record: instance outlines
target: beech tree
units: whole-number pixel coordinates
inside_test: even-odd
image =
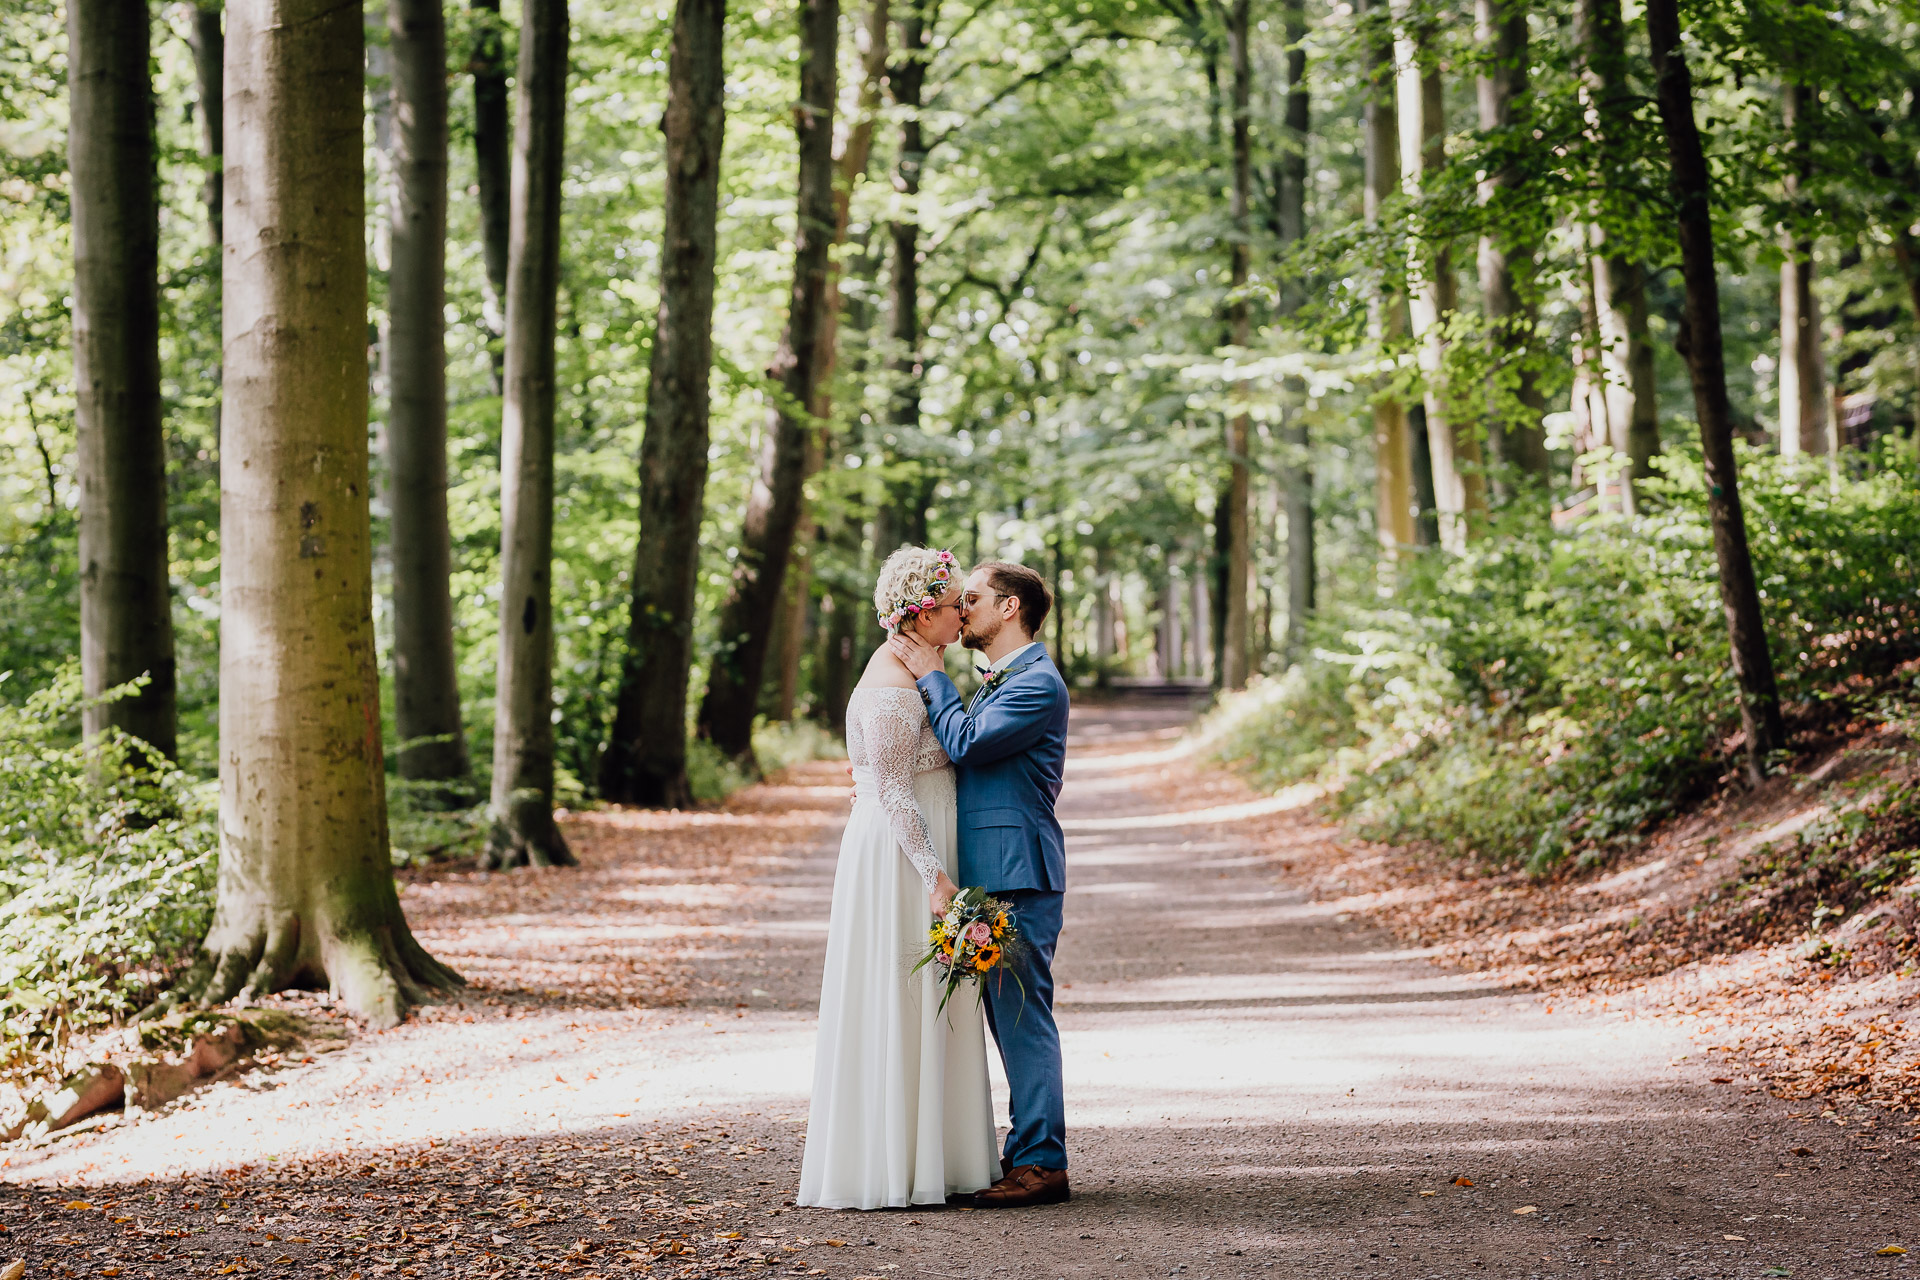
[[[1728,396],[1711,212],[1711,180],[1694,113],[1692,80],[1684,49],[1676,0],[1647,0],[1646,13],[1658,107],[1666,138],[1685,298],[1680,347],[1688,367],[1700,431],[1721,600],[1729,634],[1732,668],[1739,687],[1748,772],[1756,786],[1763,777],[1768,756],[1785,746],[1785,730],[1749,546],[1733,449],[1733,422]]]
[[[471,0],[475,27],[469,62],[473,83],[474,105],[473,139],[486,303],[484,321],[497,343],[504,331],[504,310],[507,284],[511,183],[511,137],[509,89],[499,0]],[[491,350],[496,384],[502,379],[504,352],[496,345]]]
[[[211,245],[217,257],[222,245],[222,218],[223,90],[222,85],[224,54],[223,16],[221,0],[198,0],[190,14],[189,43],[194,56],[197,95],[196,110],[200,132],[202,156],[208,167],[202,197],[207,210]]]
[[[719,616],[719,637],[699,715],[699,730],[730,757],[752,763],[751,736],[771,633],[782,604],[785,576],[800,518],[814,426],[815,385],[822,368],[817,350],[825,329],[831,247],[835,236],[833,125],[837,94],[838,0],[803,0],[799,14],[803,55],[793,116],[798,142],[798,203],[794,245],[794,270],[787,324],[768,371],[783,393],[765,416],[759,476],[751,491],[731,587]]]
[[[650,355],[646,421],[640,464],[640,532],[633,565],[633,600],[613,726],[600,771],[600,793],[613,801],[682,808],[692,801],[686,770],[686,698],[691,660],[700,527],[708,463],[713,309],[720,153],[724,136],[724,0],[677,0],[669,56],[667,102],[661,125],[666,144],[665,214],[658,319]]]
[[[572,865],[575,860],[553,816],[554,740],[551,712],[553,635],[552,584],[555,406],[555,330],[559,279],[561,191],[569,33],[567,0],[526,0],[520,33],[507,287],[501,461],[501,592],[491,805],[492,828],[483,867]]]
[[[1287,590],[1288,616],[1284,655],[1289,664],[1297,660],[1305,645],[1305,627],[1316,609],[1318,573],[1315,538],[1314,478],[1311,441],[1306,414],[1307,387],[1303,379],[1293,377],[1286,384],[1289,415],[1279,432],[1286,451],[1281,467],[1282,499],[1287,526]],[[1282,151],[1277,167],[1275,226],[1278,242],[1287,253],[1296,252],[1306,237],[1306,203],[1311,95],[1307,81],[1306,24],[1304,0],[1286,0],[1281,9],[1285,45],[1286,89],[1281,140]],[[1283,264],[1280,291],[1281,315],[1295,317],[1304,297],[1297,264]]]
[[[393,676],[399,776],[414,781],[453,782],[467,777],[468,760],[459,702],[450,589],[451,549],[447,502],[445,335],[445,257],[447,206],[447,115],[445,27],[439,0],[388,0],[387,18],[392,71],[393,161],[390,216],[391,255],[387,332],[383,343],[390,406],[387,430],[394,616]]]
[[[112,702],[91,702],[83,714],[89,737],[117,726],[169,759],[176,753],[176,676],[168,556],[167,493],[159,360],[158,235],[149,16],[144,0],[72,0],[68,5],[70,121],[71,227],[74,261],[72,332],[80,517],[79,529],[81,656],[84,689],[90,699],[144,676],[144,687]]]
[[[1359,10],[1367,80],[1362,119],[1365,144],[1362,196],[1364,215],[1370,227],[1377,227],[1399,184],[1394,58],[1387,0],[1372,0]],[[1370,398],[1376,490],[1376,534],[1389,555],[1413,548],[1421,535],[1415,519],[1414,458],[1405,403],[1384,388]],[[1369,337],[1379,347],[1407,331],[1405,299],[1382,286],[1371,291],[1367,301]]]
[[[225,68],[227,268],[223,277],[227,423],[222,453],[222,597],[220,663],[220,862],[217,907],[202,955],[175,995],[211,1003],[302,985],[330,985],[354,1014],[380,1027],[460,980],[417,945],[400,910],[390,863],[372,609],[365,356],[367,311],[361,142],[364,31],[359,10],[315,0],[235,0],[228,13]]]
[[[1244,404],[1249,389],[1237,381],[1226,427],[1227,483],[1216,504],[1214,520],[1222,545],[1222,588],[1220,595],[1218,683],[1227,690],[1244,688],[1249,674],[1250,618],[1249,612],[1250,536],[1250,417]],[[1250,304],[1247,297],[1251,254],[1251,103],[1250,0],[1233,0],[1228,21],[1231,110],[1231,223],[1228,322],[1228,340],[1237,351],[1246,352],[1251,346]]]

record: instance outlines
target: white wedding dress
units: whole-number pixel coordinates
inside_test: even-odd
[[[943,1203],[948,1195],[978,1191],[999,1178],[979,987],[961,986],[942,1013],[932,967],[909,973],[927,941],[929,894],[941,870],[956,876],[956,801],[952,766],[935,739],[917,689],[882,687],[855,689],[848,706],[847,742],[857,793],[836,869],[818,1027],[814,1079],[798,1203],[806,1206],[869,1209]]]

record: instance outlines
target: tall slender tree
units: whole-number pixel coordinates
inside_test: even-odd
[[[511,183],[511,114],[500,0],[472,0],[474,31],[469,63],[474,93],[474,147],[485,286],[484,322],[495,340],[490,348],[496,385],[503,378],[504,349],[498,344],[504,333],[504,311],[508,271]]]
[[[393,561],[394,697],[399,776],[414,781],[453,782],[467,777],[468,763],[457,684],[450,583],[451,543],[448,519],[444,288],[447,208],[447,111],[445,27],[440,0],[388,0],[387,14],[392,76],[393,170],[390,188],[390,245],[388,327],[383,344],[390,406],[387,439]]]
[[[1442,543],[1458,551],[1477,530],[1486,513],[1485,479],[1479,442],[1469,423],[1457,415],[1448,384],[1448,327],[1457,306],[1457,286],[1450,249],[1444,240],[1430,240],[1426,220],[1414,217],[1408,250],[1411,326],[1418,347],[1431,471]],[[1402,15],[1396,42],[1401,179],[1408,198],[1417,200],[1424,190],[1427,175],[1443,168],[1445,131],[1443,83],[1432,46],[1434,38],[1425,15],[1412,13],[1412,4],[1403,2],[1394,12]]]
[[[1286,453],[1282,461],[1283,506],[1287,527],[1287,588],[1288,614],[1283,656],[1290,665],[1305,648],[1306,628],[1316,608],[1317,581],[1311,440],[1306,413],[1307,389],[1303,380],[1295,376],[1286,381],[1288,415],[1280,430]],[[1281,10],[1287,83],[1278,168],[1276,232],[1283,250],[1292,250],[1305,239],[1311,96],[1306,77],[1306,17],[1304,0],[1284,0]],[[1283,266],[1280,299],[1282,315],[1296,315],[1304,295],[1296,265]]]
[[[508,270],[501,464],[501,593],[491,801],[492,830],[483,865],[572,865],[573,856],[553,816],[554,738],[551,711],[553,631],[551,579],[556,408],[555,350],[569,19],[566,0],[528,0],[523,8],[518,65]]]
[[[400,910],[389,857],[371,585],[365,361],[367,305],[361,141],[364,32],[360,11],[323,0],[234,0],[228,12],[225,67],[227,140],[223,330],[228,418],[222,453],[222,599],[220,661],[220,867],[216,913],[199,961],[174,994],[211,1003],[302,985],[329,985],[355,1014],[380,1027],[398,1022],[408,1007],[460,981],[417,945]]]
[[[646,426],[640,462],[640,531],[634,565],[631,616],[612,732],[600,771],[600,793],[609,800],[676,808],[692,803],[686,770],[686,705],[703,499],[706,485],[719,166],[724,132],[724,0],[677,0],[669,55],[667,104],[662,123],[667,157],[660,304],[651,354]]]
[[[1820,311],[1813,290],[1813,236],[1803,227],[1794,227],[1783,238],[1784,257],[1780,269],[1780,354],[1778,365],[1779,448],[1784,456],[1829,454],[1827,425],[1829,418]],[[1811,175],[1806,117],[1817,96],[1818,87],[1808,84],[1790,59],[1781,84],[1783,130],[1790,160],[1785,179],[1786,201],[1806,218],[1804,188]]]
[[[1245,403],[1249,388],[1237,381],[1226,426],[1227,481],[1216,508],[1215,523],[1221,535],[1221,564],[1218,681],[1226,689],[1244,688],[1249,674],[1251,537],[1250,506],[1250,417]],[[1239,352],[1246,353],[1251,345],[1249,286],[1251,251],[1251,111],[1250,0],[1232,0],[1228,23],[1231,109],[1231,243],[1228,339]]]
[[[1635,503],[1634,484],[1654,476],[1651,460],[1660,450],[1655,356],[1650,336],[1645,264],[1617,249],[1605,226],[1622,212],[1610,206],[1598,209],[1589,231],[1591,280],[1584,285],[1590,299],[1592,341],[1579,354],[1601,389],[1608,444],[1628,457],[1629,464],[1621,494],[1623,508],[1631,512]],[[1575,11],[1576,55],[1586,110],[1588,145],[1593,148],[1603,204],[1621,203],[1633,162],[1627,143],[1636,103],[1628,77],[1629,57],[1619,0],[1577,0]],[[1598,424],[1589,405],[1579,411]]]
[[[176,751],[176,679],[168,557],[167,495],[159,362],[158,233],[149,14],[144,0],[70,0],[67,9],[69,44],[71,227],[74,261],[72,339],[80,510],[79,533],[82,674],[89,699],[144,676],[145,687],[115,702],[91,702],[82,716],[89,737],[118,726],[169,759]]]
[[[839,0],[802,0],[799,22],[803,54],[794,120],[798,143],[798,203],[794,243],[794,272],[786,327],[767,373],[784,393],[768,412],[763,430],[759,474],[750,496],[729,594],[720,611],[719,636],[699,717],[700,731],[731,758],[752,763],[752,731],[772,626],[782,604],[782,589],[800,517],[814,425],[815,387],[820,370],[819,348],[829,293],[828,278],[835,227],[833,125],[837,93]]]
[[[895,10],[894,60],[888,69],[887,86],[899,118],[893,184],[900,201],[900,213],[889,222],[889,402],[887,420],[899,440],[919,431],[921,367],[919,301],[920,227],[918,201],[928,150],[921,114],[932,43],[932,11],[939,0],[904,0],[904,7]],[[884,506],[880,541],[887,544],[882,553],[901,542],[925,542],[930,479],[918,473],[909,476],[897,497]]]
[[[1481,235],[1477,261],[1484,310],[1496,371],[1490,388],[1487,442],[1495,483],[1506,484],[1506,470],[1544,482],[1549,466],[1542,420],[1544,404],[1536,378],[1537,348],[1535,310],[1531,296],[1537,249],[1530,237],[1490,231]],[[1480,128],[1500,138],[1503,150],[1514,146],[1507,134],[1527,114],[1530,83],[1530,48],[1527,7],[1522,0],[1476,0],[1476,27],[1483,62],[1477,84]],[[1508,163],[1487,172],[1478,186],[1482,203],[1491,203],[1519,182],[1516,164]]]
[[[208,213],[211,246],[218,255],[222,242],[222,192],[223,114],[222,65],[224,58],[223,16],[221,0],[198,0],[191,13],[188,40],[194,57],[197,101],[196,108],[201,139],[202,158],[207,167],[202,197]]]
[[[890,19],[888,0],[874,0],[866,8],[854,39],[862,70],[850,112],[837,112],[834,149],[834,227],[820,335],[817,342],[812,412],[817,424],[808,458],[810,476],[819,469],[827,455],[840,322],[843,305],[839,256],[850,235],[852,189],[868,172],[875,123],[886,73]],[[811,504],[803,503],[785,597],[770,646],[774,685],[768,715],[775,721],[790,720],[795,708],[813,572],[813,543],[820,534]]]
[[[1387,0],[1364,0],[1362,31],[1368,79],[1363,118],[1365,145],[1363,193],[1364,216],[1370,225],[1377,225],[1399,182],[1393,39],[1386,21],[1389,15]],[[1414,518],[1413,452],[1406,405],[1384,388],[1371,398],[1376,479],[1376,534],[1389,555],[1395,555],[1415,546],[1421,531]],[[1384,346],[1405,333],[1407,323],[1404,299],[1382,287],[1369,296],[1369,334],[1375,343]]]
[[[1767,756],[1785,746],[1784,725],[1747,537],[1733,448],[1733,422],[1727,387],[1711,209],[1711,180],[1694,112],[1691,75],[1684,53],[1677,0],[1647,0],[1646,15],[1659,113],[1665,131],[1685,294],[1681,349],[1689,370],[1701,436],[1721,600],[1729,634],[1732,665],[1739,690],[1749,776],[1756,784],[1763,778]]]

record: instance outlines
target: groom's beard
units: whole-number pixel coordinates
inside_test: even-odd
[[[983,632],[975,630],[971,622],[964,624],[961,641],[964,648],[977,651],[983,651],[997,638],[1000,628],[997,620],[991,632]]]

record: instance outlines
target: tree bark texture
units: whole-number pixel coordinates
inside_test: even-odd
[[[760,471],[750,496],[729,594],[721,609],[718,640],[699,717],[699,730],[729,757],[752,763],[752,732],[773,620],[782,605],[785,576],[801,511],[813,422],[811,415],[835,224],[833,189],[833,120],[837,94],[838,0],[803,0],[800,12],[801,40],[800,96],[794,110],[799,162],[794,264],[787,325],[768,371],[786,397],[771,408],[763,428]]]
[[[1531,295],[1538,247],[1532,243],[1510,244],[1495,234],[1481,235],[1477,263],[1489,340],[1493,345],[1496,370],[1490,382],[1487,450],[1496,487],[1510,483],[1506,472],[1544,482],[1549,466],[1542,420],[1544,407],[1532,362],[1536,354],[1536,314]],[[1511,129],[1529,94],[1530,55],[1527,7],[1519,0],[1476,0],[1476,28],[1484,63],[1476,85],[1480,128],[1488,134]],[[1478,186],[1481,203],[1491,203],[1520,180],[1511,167],[1487,173]]]
[[[650,362],[646,426],[640,461],[640,533],[636,551],[628,642],[613,728],[600,773],[600,794],[612,801],[682,808],[693,803],[686,772],[686,711],[701,520],[707,471],[718,178],[724,129],[723,0],[677,0],[669,59],[668,100],[662,123],[667,159],[660,304]]]
[[[1415,546],[1419,535],[1414,515],[1413,457],[1405,404],[1384,391],[1371,400],[1376,478],[1376,533],[1388,555],[1398,555]],[[1384,31],[1369,27],[1367,55],[1369,89],[1364,106],[1365,165],[1363,195],[1365,219],[1377,225],[1382,209],[1399,185],[1393,41]],[[1369,299],[1369,338],[1382,349],[1406,331],[1405,300],[1381,290]],[[1370,22],[1387,14],[1386,0],[1372,0],[1366,11]]]
[[[1306,626],[1316,607],[1317,568],[1315,550],[1311,439],[1305,415],[1307,392],[1303,379],[1293,378],[1286,383],[1288,415],[1281,426],[1283,503],[1287,527],[1287,583],[1288,617],[1283,656],[1290,665],[1304,649]],[[1291,251],[1305,236],[1307,165],[1311,102],[1306,77],[1306,24],[1304,0],[1286,0],[1282,7],[1287,85],[1282,135],[1283,153],[1280,165],[1278,224],[1283,248]],[[1281,290],[1282,310],[1290,315],[1299,306],[1303,292],[1291,278]],[[1271,620],[1262,631],[1263,648],[1270,636]]]
[[[931,44],[925,0],[909,0],[904,14],[897,19],[896,59],[888,69],[888,89],[900,118],[893,184],[905,211],[888,225],[891,244],[889,298],[890,393],[887,423],[896,431],[896,447],[919,430],[921,365],[918,302],[919,231],[918,200],[927,151],[920,114]],[[894,531],[905,543],[925,540],[927,481],[912,475],[887,505]],[[883,556],[893,549],[892,545],[878,548]]]
[[[1608,442],[1630,460],[1620,496],[1622,509],[1630,514],[1636,503],[1633,485],[1654,476],[1651,460],[1660,450],[1655,359],[1649,331],[1645,264],[1611,250],[1605,225],[1613,211],[1598,208],[1588,236],[1591,253],[1591,293],[1595,340],[1591,347],[1591,376],[1605,396]],[[1624,144],[1633,126],[1634,96],[1629,80],[1629,54],[1619,0],[1578,0],[1575,13],[1575,36],[1589,143],[1597,153],[1594,164],[1604,185],[1635,162]]]
[[[1666,137],[1685,292],[1683,342],[1700,428],[1721,597],[1728,628],[1733,669],[1738,683],[1750,778],[1756,785],[1763,777],[1767,756],[1785,746],[1784,726],[1747,537],[1733,449],[1733,421],[1728,397],[1710,206],[1710,176],[1693,110],[1691,74],[1682,49],[1677,0],[1649,0],[1646,11],[1659,110]]]
[[[833,193],[834,225],[827,277],[827,290],[816,347],[812,413],[817,421],[809,440],[807,477],[817,474],[828,454],[841,306],[839,255],[848,238],[852,189],[868,171],[875,119],[886,74],[889,18],[889,0],[876,0],[868,5],[854,42],[863,70],[850,119],[836,119]],[[766,704],[770,720],[791,720],[797,700],[801,654],[804,650],[812,595],[813,547],[821,539],[811,506],[803,501],[783,605],[770,646],[774,685]]]
[[[170,760],[176,750],[176,676],[168,556],[167,493],[159,360],[158,229],[149,14],[144,0],[70,0],[68,7],[70,114],[71,229],[74,258],[72,348],[80,505],[79,535],[82,673],[88,699],[145,675],[148,684],[129,697],[85,708],[82,727],[89,737],[117,726]]]
[[[556,412],[555,339],[559,277],[561,194],[569,25],[566,0],[528,0],[523,11],[517,79],[507,293],[501,474],[501,588],[491,807],[492,831],[482,864],[492,868],[520,865],[573,865],[574,859],[553,817],[554,741],[551,714],[553,633],[551,576]]]
[[[511,186],[511,141],[510,104],[499,0],[472,0],[471,8],[476,18],[476,31],[470,61],[475,101],[474,140],[483,261],[486,287],[483,320],[497,341],[504,332],[504,303],[507,287]],[[503,353],[496,349],[494,355],[496,383],[503,377]]]
[[[1412,332],[1418,346],[1433,483],[1441,540],[1448,549],[1458,551],[1481,529],[1487,509],[1481,449],[1470,425],[1455,419],[1448,383],[1447,326],[1457,306],[1457,285],[1448,246],[1427,241],[1417,217],[1408,243]],[[1427,173],[1438,170],[1444,162],[1442,147],[1445,135],[1443,85],[1439,72],[1430,65],[1429,36],[1416,26],[1403,22],[1396,42],[1401,171],[1404,189],[1411,200],[1420,197]]]
[[[209,1003],[324,982],[361,1018],[382,1027],[460,979],[426,955],[406,925],[395,891],[389,855],[371,591],[366,360],[367,303],[361,142],[364,31],[360,11],[319,0],[237,0],[229,7],[225,66],[227,141],[223,318],[228,432],[222,451],[222,609],[220,647],[221,846],[217,908],[200,962],[177,993]]]
[[[1779,445],[1782,456],[1828,455],[1827,410],[1820,313],[1813,291],[1812,241],[1802,240],[1788,243],[1788,257],[1780,267],[1780,355],[1778,373]]]
[[[1249,675],[1251,538],[1250,501],[1250,416],[1244,404],[1250,391],[1244,381],[1236,381],[1232,393],[1235,404],[1227,422],[1228,475],[1215,523],[1223,523],[1217,670],[1221,687],[1231,690],[1244,689]],[[1233,0],[1230,12],[1229,43],[1231,111],[1231,208],[1232,230],[1228,316],[1229,340],[1244,357],[1251,344],[1250,308],[1246,293],[1250,276],[1251,152],[1251,117],[1250,0]]]
[[[222,84],[224,51],[222,0],[199,0],[190,16],[189,43],[195,62],[198,122],[200,127],[202,156],[208,167],[202,199],[208,211],[210,243],[216,254],[220,251],[223,237],[222,218],[223,88]]]
[[[468,761],[458,694],[450,585],[451,553],[447,493],[445,366],[445,247],[447,212],[447,105],[444,20],[439,0],[387,0],[394,129],[388,324],[384,345],[390,409],[387,435],[393,575],[395,709],[399,775],[408,780],[450,782],[467,777]]]

